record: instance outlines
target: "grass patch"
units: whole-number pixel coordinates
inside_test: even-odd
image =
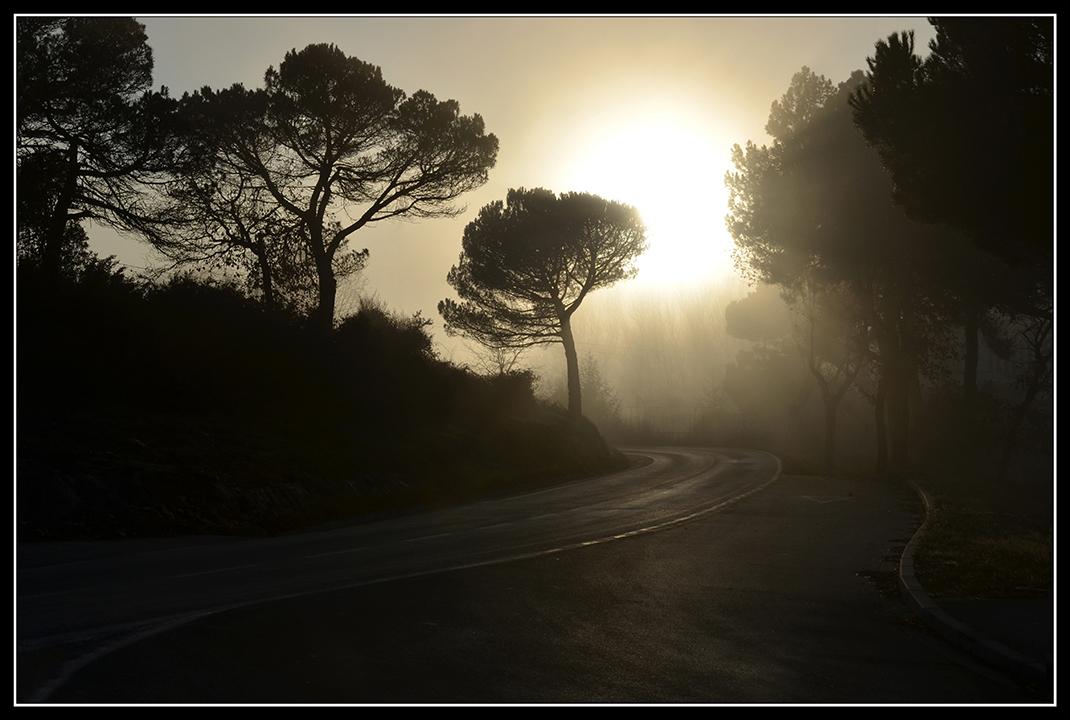
[[[950,497],[936,496],[930,520],[915,557],[915,571],[922,585],[931,596],[949,598],[1034,598],[1047,596],[1053,587],[1053,526],[1039,518],[998,512],[965,505]]]

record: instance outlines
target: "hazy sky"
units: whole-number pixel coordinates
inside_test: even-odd
[[[456,219],[390,223],[356,233],[350,245],[371,250],[365,289],[406,315],[418,311],[435,320],[436,334],[442,336],[436,302],[453,293],[444,278],[458,257],[463,229],[485,203],[504,198],[509,187],[545,187],[556,192],[587,191],[638,206],[650,226],[651,249],[641,262],[638,283],[678,285],[731,270],[724,221],[727,197],[723,182],[733,143],[768,143],[764,128],[771,103],[785,92],[793,74],[805,65],[837,84],[863,68],[875,42],[901,30],[914,30],[921,50],[933,34],[925,19],[905,16],[819,17],[394,16],[212,17],[140,16],[155,58],[154,85],[166,85],[174,96],[206,86],[218,89],[237,83],[260,88],[266,68],[279,65],[287,51],[314,43],[334,43],[346,53],[379,66],[387,82],[409,93],[424,88],[440,99],[457,99],[464,114],[480,114],[501,143],[498,161],[486,186],[466,197],[467,211]],[[125,247],[121,259],[142,266],[143,249]]]

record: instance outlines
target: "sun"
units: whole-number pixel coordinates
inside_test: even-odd
[[[646,111],[607,121],[605,117],[587,124],[586,132],[577,133],[570,156],[564,161],[564,190],[589,192],[638,207],[648,228],[649,250],[638,260],[639,282],[661,284],[689,282],[708,275],[723,275],[731,270],[731,240],[724,226],[728,194],[723,180],[730,161],[729,145],[722,145],[712,128],[683,115],[662,111]]]

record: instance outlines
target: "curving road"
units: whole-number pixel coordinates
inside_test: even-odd
[[[1050,703],[1050,688],[1022,688],[926,632],[900,598],[895,586],[897,559],[920,522],[916,494],[907,485],[862,478],[782,475],[776,458],[748,451],[651,448],[629,450],[637,463],[625,472],[450,510],[271,540],[190,539],[179,541],[31,545],[18,547],[16,702],[81,703],[793,703]]]
[[[26,543],[17,546],[17,644],[20,658],[40,657],[55,648],[66,648],[64,667],[35,671],[42,681],[29,700],[43,700],[72,674],[110,651],[199,618],[244,606],[543,555],[672,527],[725,507],[764,488],[781,474],[776,457],[755,451],[686,448],[626,448],[635,462],[630,470],[529,493],[485,501],[445,511],[410,516],[334,530],[266,539],[206,538],[105,543]]]

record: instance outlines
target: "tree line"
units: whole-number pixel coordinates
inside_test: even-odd
[[[178,98],[151,88],[153,57],[142,25],[129,17],[18,17],[17,28],[16,384],[19,537],[114,537],[125,533],[222,532],[251,525],[273,532],[412,505],[456,502],[484,492],[619,468],[625,460],[578,411],[571,416],[537,400],[531,375],[482,376],[437,357],[427,318],[401,316],[366,298],[353,313],[336,308],[338,281],[362,269],[369,253],[353,244],[361,229],[399,217],[425,219],[457,215],[464,195],[485,182],[497,159],[498,141],[477,116],[422,90],[411,95],[386,83],[379,68],[322,43],[287,52],[279,65],[266,70],[262,87],[203,88]],[[608,262],[594,233],[616,208],[588,196],[570,195],[561,229],[571,234],[539,246],[569,268],[561,288],[571,287],[577,253]],[[85,229],[87,222],[103,223],[154,247],[174,264],[167,275],[130,278],[114,259],[95,256]],[[297,486],[312,505],[251,509],[240,497],[248,488]],[[339,487],[342,495],[322,496],[324,487]]]
[[[1025,414],[1051,381],[1053,348],[1053,20],[1045,17],[931,19],[937,34],[923,60],[906,32],[878,42],[867,68],[837,85],[804,67],[772,108],[766,129],[774,142],[733,147],[726,224],[735,242],[737,267],[748,280],[777,288],[790,310],[791,332],[774,339],[798,357],[824,403],[826,468],[835,462],[838,411],[850,391],[866,396],[873,406],[879,474],[905,474],[921,381],[939,381],[952,360],[962,362],[960,429],[968,437],[976,420],[979,339],[1007,352],[1017,343],[1030,360],[999,465],[1005,475]],[[338,281],[363,269],[368,251],[351,245],[360,229],[392,219],[456,216],[461,196],[483,184],[496,161],[499,143],[480,118],[421,89],[411,95],[386,83],[379,68],[323,43],[292,51],[265,72],[261,88],[204,88],[177,98],[151,89],[152,55],[142,24],[119,17],[19,17],[16,24],[17,250],[20,267],[34,268],[42,284],[91,272],[101,262],[89,251],[84,221],[102,222],[147,242],[177,265],[236,269],[266,311],[296,313],[321,335],[334,330]],[[438,305],[448,332],[474,339],[499,358],[502,371],[527,346],[561,343],[566,359],[569,412],[581,415],[581,366],[574,333],[576,311],[591,292],[631,278],[648,239],[637,208],[584,193],[518,188],[481,210],[464,231],[461,256],[446,278],[459,295]],[[739,337],[770,339],[744,308],[730,309],[729,325]],[[775,361],[768,343],[725,376]]]
[[[479,115],[462,115],[455,100],[440,101],[424,89],[410,95],[384,81],[381,70],[330,45],[316,44],[288,52],[278,67],[267,68],[262,88],[204,88],[175,100],[166,89],[151,91],[152,57],[143,26],[131,18],[79,17],[21,17],[17,23],[17,98],[18,256],[22,264],[35,266],[47,282],[88,262],[88,243],[81,222],[94,219],[145,241],[176,265],[236,269],[267,310],[297,312],[323,333],[333,329],[338,281],[363,269],[369,252],[349,245],[358,230],[391,219],[449,217],[463,211],[458,198],[485,183],[500,146]],[[578,368],[569,320],[588,292],[634,275],[633,259],[645,249],[645,234],[635,209],[586,194],[511,190],[506,203],[488,206],[466,231],[461,263],[448,277],[463,299],[441,303],[448,329],[500,347],[543,341],[562,342],[568,359],[572,414],[581,414]]]
[[[136,235],[179,264],[212,260],[224,264],[246,264],[267,307],[307,287],[315,288],[310,317],[322,328],[332,327],[338,278],[360,269],[367,254],[347,247],[355,231],[391,218],[451,216],[461,211],[455,200],[484,183],[497,155],[498,138],[486,132],[480,115],[462,116],[456,101],[440,101],[422,89],[411,96],[385,82],[378,67],[346,55],[334,45],[317,44],[288,52],[279,66],[266,69],[262,88],[202,89],[173,100],[165,89],[150,91],[152,57],[142,25],[131,18],[18,18],[18,171],[20,196],[40,219],[32,224],[20,221],[20,241],[38,248],[42,272],[57,274],[71,225],[85,219],[99,220]]]
[[[793,327],[788,341],[819,388],[826,412],[825,464],[829,472],[834,464],[837,409],[850,387],[871,399],[877,433],[877,472],[901,476],[910,470],[910,440],[923,380],[943,382],[951,362],[962,362],[958,429],[942,428],[940,432],[976,433],[978,340],[1007,355],[1016,342],[1026,362],[1020,378],[1021,396],[1003,440],[998,472],[1005,477],[1026,411],[1051,378],[1053,343],[1053,22],[1051,18],[932,18],[936,35],[922,60],[908,31],[877,42],[867,68],[837,85],[805,67],[793,77],[785,96],[773,103],[766,128],[773,144],[733,147],[733,169],[725,177],[731,195],[726,224],[735,241],[735,264],[751,281],[777,287],[791,314]]]

